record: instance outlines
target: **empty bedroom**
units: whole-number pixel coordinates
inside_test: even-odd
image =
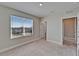
[[[79,2],[0,2],[0,56],[75,56],[79,55],[79,24]]]

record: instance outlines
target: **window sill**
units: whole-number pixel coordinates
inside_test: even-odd
[[[11,39],[15,39],[23,37],[31,37],[33,35],[31,34],[29,35],[20,35],[13,37],[11,35]]]
[[[24,36],[22,35],[18,35],[20,36],[12,37],[10,38],[13,39],[19,38]]]

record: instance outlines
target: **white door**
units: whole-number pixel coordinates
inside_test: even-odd
[[[45,21],[43,22],[41,22],[40,25],[40,37],[44,39],[46,39],[47,27],[47,22]]]

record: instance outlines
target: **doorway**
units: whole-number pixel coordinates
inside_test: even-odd
[[[75,17],[71,17],[73,18],[69,18],[63,19],[63,33],[64,31],[63,36],[63,45],[65,45],[71,47],[76,47],[77,43],[77,38],[76,40],[77,32],[77,18]]]
[[[47,22],[45,21],[41,21],[40,26],[40,35],[41,39],[45,39],[46,41],[47,35]]]

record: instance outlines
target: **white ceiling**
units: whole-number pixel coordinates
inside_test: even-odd
[[[51,13],[57,12],[55,13],[60,12],[66,12],[71,11],[75,8],[78,8],[79,3],[75,2],[43,2],[43,6],[39,6],[40,2],[0,2],[0,5],[4,5],[18,10],[31,14],[39,17],[43,17],[49,15]]]

